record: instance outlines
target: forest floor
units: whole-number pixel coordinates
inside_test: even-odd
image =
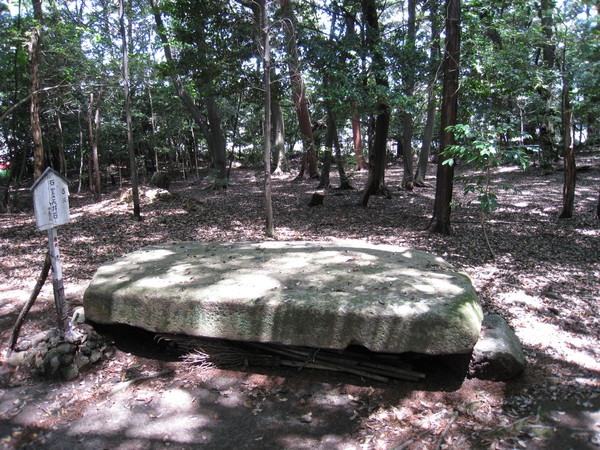
[[[596,150],[578,156],[579,171],[574,219],[558,219],[562,198],[563,172],[544,174],[533,168],[525,172],[510,167],[500,168],[493,177],[495,186],[508,181],[519,191],[498,191],[500,206],[487,220],[487,231],[495,259],[486,246],[475,204],[453,211],[453,235],[443,236],[425,232],[431,215],[434,189],[398,190],[402,169],[391,164],[385,176],[392,198],[372,197],[367,208],[358,206],[359,191],[327,190],[323,206],[307,207],[316,182],[312,180],[294,181],[292,175],[273,177],[273,199],[277,236],[283,240],[322,240],[346,238],[405,246],[438,254],[471,276],[485,311],[502,314],[520,338],[528,365],[525,374],[508,382],[483,381],[459,376],[438,360],[422,368],[428,377],[422,381],[373,382],[356,376],[303,369],[264,368],[228,369],[191,367],[161,350],[140,332],[104,330],[114,342],[116,353],[85,370],[75,381],[54,381],[36,377],[7,363],[4,351],[17,315],[30,294],[46,254],[46,234],[36,230],[31,207],[0,216],[0,345],[2,352],[0,374],[0,448],[333,448],[337,449],[438,448],[600,448],[600,222],[595,216],[600,180],[600,153]],[[230,188],[221,192],[210,191],[207,178],[176,181],[170,188],[178,196],[160,201],[142,197],[142,222],[131,221],[131,205],[120,199],[117,186],[97,204],[89,194],[71,194],[71,222],[59,228],[66,294],[71,308],[81,303],[83,291],[98,266],[148,244],[171,241],[264,241],[263,185],[259,173],[247,168],[232,168]],[[26,346],[37,333],[54,328],[55,320],[51,283],[47,283],[23,327],[18,346]],[[352,185],[361,189],[367,174],[355,171]],[[468,201],[457,184],[455,199]],[[430,166],[428,181],[434,182],[435,166]],[[338,183],[332,171],[332,185]]]

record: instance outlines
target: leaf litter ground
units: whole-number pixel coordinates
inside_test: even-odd
[[[559,220],[563,172],[546,175],[502,167],[494,176],[495,184],[510,183],[520,191],[499,191],[500,208],[488,218],[487,230],[496,258],[492,260],[486,247],[475,204],[454,210],[452,237],[427,234],[434,193],[432,189],[398,190],[402,172],[393,164],[385,175],[392,198],[372,197],[367,208],[358,207],[359,192],[327,190],[323,207],[307,207],[316,182],[308,180],[294,181],[291,175],[273,177],[273,199],[278,238],[285,240],[363,239],[371,242],[402,245],[438,254],[471,275],[485,310],[504,316],[522,341],[528,365],[525,375],[507,383],[462,378],[438,360],[424,361],[425,381],[378,383],[355,376],[310,370],[254,368],[232,370],[191,367],[157,346],[144,332],[128,329],[99,330],[115,341],[116,352],[68,383],[37,378],[2,361],[0,385],[0,448],[349,448],[598,448],[600,441],[600,305],[600,222],[594,217],[600,182],[600,158],[597,152],[579,155],[578,165],[589,167],[578,174],[575,219]],[[259,173],[242,167],[232,169],[232,185],[223,192],[210,191],[206,179],[176,181],[170,191],[177,195],[152,199],[152,188],[142,188],[142,223],[130,220],[131,206],[116,187],[96,204],[88,193],[71,196],[72,222],[59,228],[67,299],[73,309],[81,302],[82,293],[96,269],[105,262],[152,243],[182,240],[217,241],[264,240],[262,181]],[[25,206],[22,212],[0,215],[0,331],[0,344],[4,350],[14,322],[39,273],[45,255],[46,235],[35,230],[32,210]],[[19,345],[25,346],[42,331],[50,330],[55,324],[51,286],[47,283],[23,327]],[[352,173],[354,187],[363,187],[366,173]],[[468,201],[457,185],[454,196],[460,201]]]

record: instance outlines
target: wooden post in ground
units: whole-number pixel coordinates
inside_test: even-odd
[[[57,322],[58,328],[65,339],[71,341],[77,340],[78,334],[72,327],[68,315],[62,277],[62,271],[56,227],[70,221],[68,197],[69,195],[67,179],[51,168],[47,168],[44,172],[34,183],[31,188],[33,196],[37,228],[42,231],[47,231],[49,251],[53,276],[54,299],[58,318]]]
[[[54,297],[57,315],[57,323],[59,331],[66,336],[72,335],[72,327],[69,319],[62,276],[62,269],[56,228],[47,229],[49,250],[53,277],[53,285]]]

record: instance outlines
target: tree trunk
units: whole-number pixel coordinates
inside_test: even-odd
[[[273,213],[272,200],[271,173],[271,106],[272,102],[271,97],[271,83],[270,74],[271,70],[270,47],[270,32],[268,16],[267,0],[259,0],[261,23],[263,55],[263,70],[265,97],[264,100],[264,134],[263,132],[264,148],[265,180],[265,199],[266,221],[265,234],[270,237],[275,237],[274,217]]]
[[[153,158],[154,168],[154,172],[159,171],[159,167],[158,152],[156,146],[156,124],[154,112],[153,99],[151,86],[150,82],[147,82],[146,85],[148,93],[149,104],[150,108],[150,121],[151,131],[150,148],[150,152]]]
[[[404,93],[408,99],[412,99],[414,93],[415,81],[415,68],[410,62],[415,51],[416,43],[416,0],[408,0],[407,39],[405,49],[408,53],[407,63],[405,65],[405,74]],[[405,189],[412,189],[414,182],[414,171],[412,141],[414,130],[414,121],[413,114],[406,110],[403,115],[402,159],[404,171],[401,186]]]
[[[81,191],[83,181],[84,159],[85,154],[83,140],[83,129],[81,125],[81,110],[78,110],[77,113],[78,120],[79,138],[79,148],[80,154],[79,171],[79,175],[77,191],[79,194]]]
[[[323,155],[323,162],[318,189],[328,189],[330,186],[330,173],[334,142],[337,132],[334,115],[328,107],[327,116],[327,127],[325,139],[325,149]]]
[[[438,11],[438,1],[432,1],[430,6],[431,28],[431,36],[432,42],[430,50],[431,76],[431,80],[428,93],[427,112],[426,121],[422,145],[418,161],[417,170],[415,176],[415,185],[421,187],[430,186],[425,182],[428,166],[431,148],[431,144],[435,126],[435,120],[437,105],[435,91],[435,87],[437,80],[437,75],[440,46],[439,42]]]
[[[356,170],[364,170],[367,168],[367,164],[365,160],[363,149],[362,137],[362,133],[359,110],[358,109],[358,102],[355,102],[353,114],[351,119],[352,129],[353,142],[356,161]]]
[[[97,104],[94,104],[94,93],[90,94],[90,101],[88,115],[88,122],[90,139],[91,153],[91,163],[92,177],[90,177],[90,185],[94,193],[94,198],[96,202],[101,201],[101,182],[98,149],[100,129],[100,104],[103,93],[103,87],[98,95]]]
[[[361,197],[361,205],[366,206],[371,195],[384,195],[389,196],[389,192],[385,184],[385,169],[390,117],[390,108],[385,98],[380,98],[378,102],[373,141],[369,148],[369,172],[366,184]],[[365,29],[365,45],[372,57],[372,70],[375,74],[375,81],[377,85],[385,88],[389,86],[385,71],[385,60],[379,49],[380,39],[380,34],[376,4],[375,0],[362,0],[361,3]]]
[[[272,96],[271,104],[272,108],[272,122],[274,138],[273,160],[274,168],[273,173],[278,174],[282,173],[284,171],[285,161],[285,129],[283,111],[277,99]]]
[[[57,150],[58,151],[57,155],[59,171],[63,176],[67,176],[67,171],[65,155],[64,148],[64,140],[62,123],[60,113],[57,109],[56,113],[58,137]]]
[[[334,135],[335,156],[338,173],[340,181],[340,186],[336,189],[343,190],[350,190],[355,188],[350,184],[350,179],[346,173],[344,166],[344,161],[342,156],[341,147],[339,141],[339,137],[336,129]],[[332,121],[333,125],[335,126],[335,121]]]
[[[446,39],[444,59],[444,81],[442,97],[441,116],[440,145],[442,152],[449,145],[454,145],[454,134],[447,131],[447,127],[455,125],[457,116],[459,81],[460,35],[460,0],[446,0]],[[450,218],[453,186],[454,164],[443,164],[444,158],[440,157],[438,161],[436,180],[436,193],[434,202],[433,215],[429,228],[433,232],[445,234],[451,234],[451,223]]]
[[[544,108],[541,112],[541,119],[539,137],[539,142],[542,152],[542,164],[549,165],[551,161],[557,159],[558,155],[554,141],[555,127],[554,129],[552,98],[551,76],[544,76],[547,86],[542,85],[537,89],[543,102]],[[541,0],[539,4],[539,13],[542,29],[542,33],[545,38],[542,48],[542,59],[545,69],[549,71],[553,70],[556,65],[555,47],[552,43],[553,37],[553,10],[555,6],[555,0]]]
[[[307,165],[310,178],[319,178],[317,163],[317,158],[312,126],[306,93],[306,88],[299,67],[299,60],[296,35],[295,29],[296,23],[291,4],[291,0],[280,0],[281,9],[283,20],[283,26],[287,47],[287,60],[292,88],[292,94],[300,130],[302,137],[305,159]]]
[[[576,180],[576,171],[575,154],[573,134],[573,112],[569,93],[570,87],[567,74],[563,74],[562,101],[562,121],[564,154],[564,174],[563,197],[563,207],[559,218],[572,218],[573,214]]]
[[[215,189],[223,189],[227,187],[227,168],[226,145],[221,125],[221,121],[216,100],[216,99],[213,95],[209,95],[205,98],[207,109],[212,146],[212,153],[214,166],[216,174]]]
[[[133,127],[132,123],[130,99],[130,91],[129,82],[130,80],[128,54],[129,53],[125,23],[124,0],[119,0],[120,27],[122,44],[122,69],[124,96],[124,106],[126,118],[127,130],[127,145],[129,157],[133,204],[133,216],[134,220],[141,220],[140,202],[139,198],[138,181],[138,172],[134,144]]]
[[[428,95],[428,103],[425,128],[424,131],[422,146],[420,151],[414,184],[419,187],[432,187],[425,180],[427,172],[435,124],[435,119],[437,107],[434,89],[435,89],[433,85],[431,85]]]
[[[45,158],[40,120],[40,95],[38,92],[41,86],[39,71],[39,61],[41,45],[41,29],[43,22],[42,4],[41,0],[32,0],[34,12],[34,18],[36,23],[32,30],[29,48],[29,65],[31,85],[30,119],[34,153],[34,178],[37,179],[45,169],[46,165]]]

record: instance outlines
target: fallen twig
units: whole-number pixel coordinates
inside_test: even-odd
[[[117,383],[113,388],[110,393],[111,396],[117,394],[117,393],[126,389],[133,384],[136,383],[156,378],[160,378],[171,374],[174,371],[171,369],[166,369],[159,372],[147,375],[143,375],[124,381]]]
[[[532,418],[531,416],[527,416],[527,417],[522,418],[508,424],[492,430],[482,433],[481,432],[481,436],[485,436],[502,431],[503,430],[511,428],[514,426],[526,421],[527,420]]]
[[[186,336],[160,334],[155,337],[157,341],[171,342],[181,348],[190,351],[184,357],[184,363],[198,365],[202,368],[218,366],[261,366],[276,367],[281,366],[294,367],[300,370],[304,368],[344,372],[375,380],[381,382],[388,382],[390,378],[418,381],[425,378],[424,374],[410,370],[389,365],[375,362],[369,360],[370,356],[357,353],[345,353],[341,351],[260,343],[238,343],[218,340],[213,342],[209,340]]]
[[[433,426],[429,428],[420,433],[416,436],[408,440],[396,447],[394,447],[394,450],[403,450],[427,434],[431,433],[437,427]]]
[[[458,416],[458,412],[453,412],[446,426],[442,432],[439,437],[436,445],[435,450],[440,450],[442,444],[444,439],[448,432],[451,426],[454,422]]]

